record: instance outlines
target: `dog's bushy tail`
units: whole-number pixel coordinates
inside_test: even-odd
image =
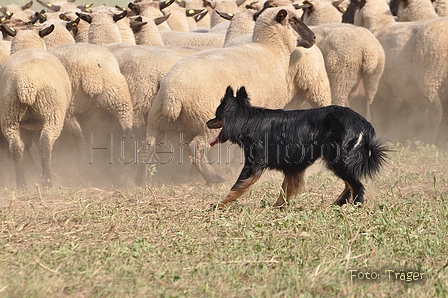
[[[386,145],[384,140],[375,138],[374,134],[369,133],[365,133],[359,143],[354,146],[346,155],[345,162],[347,169],[353,176],[358,178],[365,177],[373,178],[382,168],[388,159],[387,152],[390,151]]]

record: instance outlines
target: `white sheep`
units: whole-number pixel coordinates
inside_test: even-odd
[[[341,23],[342,17],[341,13],[333,4],[326,0],[305,0],[302,5],[297,6],[303,9],[302,19],[305,24],[309,26],[315,26],[328,23]]]
[[[132,29],[134,33],[135,40],[137,45],[160,46],[164,45],[159,29],[157,27],[160,21],[162,22],[166,20],[166,16],[154,19],[143,16],[138,17],[133,19],[133,20],[130,24]]]
[[[0,6],[0,12],[4,12],[3,13],[11,18],[26,21],[30,19],[34,14],[34,11],[30,9],[32,7],[33,1],[30,1],[22,5],[15,4],[11,4],[4,6],[5,7]]]
[[[397,16],[398,21],[402,22],[406,22],[424,20],[430,19],[439,18],[439,16],[436,12],[432,4],[431,0],[391,0],[390,4],[390,8],[393,15]]]
[[[292,100],[286,107],[288,109],[300,107],[303,102],[307,102],[313,107],[317,107],[326,106],[331,104],[331,95],[330,86],[322,54],[318,47],[314,47],[309,48],[297,47],[291,54],[288,73],[288,86]],[[254,10],[248,10],[233,15],[221,14],[220,15],[231,20],[226,36],[225,48],[236,44],[246,43],[251,41],[254,24]]]
[[[361,112],[367,119],[371,119],[370,112],[370,107],[377,92],[380,79],[384,70],[385,62],[385,54],[381,45],[373,34],[367,29],[349,24],[325,24],[311,28],[316,35],[316,44],[322,52],[325,62],[325,66],[330,83],[332,99],[332,104],[343,106],[349,106],[350,95],[362,85],[366,96],[365,109]]]
[[[208,183],[222,182],[222,178],[217,175],[207,160],[208,143],[212,140],[214,133],[207,128],[205,123],[213,114],[221,99],[223,90],[229,85],[236,86],[245,85],[255,105],[269,107],[279,108],[284,106],[291,100],[287,86],[287,75],[290,55],[298,45],[311,47],[314,42],[314,34],[306,27],[293,10],[286,8],[265,10],[256,21],[253,36],[253,42],[226,48],[212,49],[188,56],[177,62],[170,70],[163,81],[148,115],[147,135],[146,142],[149,148],[143,147],[136,182],[140,185],[145,184],[148,161],[152,159],[158,144],[168,131],[174,131],[182,134],[185,141],[189,143],[190,160]],[[148,159],[146,155],[146,149],[149,149]]]
[[[90,24],[88,33],[88,37],[89,43],[100,45],[103,45],[116,42],[124,42],[117,22],[122,19],[126,16],[126,11],[120,13],[116,13],[112,11],[108,8],[101,8],[90,14],[87,14],[76,12],[76,15],[82,19]],[[133,33],[128,23],[128,28],[133,35]],[[94,33],[96,32],[101,32],[101,35]],[[135,38],[133,43],[135,45]]]
[[[166,15],[170,15],[170,17],[166,20],[171,30],[174,31],[188,32],[197,29],[196,23],[192,17],[201,12],[203,10],[190,9],[186,10],[186,2],[179,0],[181,1],[176,1],[172,4],[165,8],[161,11]],[[190,18],[191,22],[188,22]]]
[[[440,17],[444,17],[448,16],[448,8],[447,1],[445,0],[436,0],[432,1],[432,2],[436,12]]]
[[[39,144],[42,160],[42,182],[44,186],[52,186],[52,178],[51,163],[53,144],[59,136],[64,125],[67,110],[70,104],[71,92],[70,80],[64,67],[57,57],[45,50],[45,45],[41,38],[51,32],[51,27],[40,30],[39,34],[33,30],[20,30],[12,41],[12,49],[17,50],[10,55],[0,67],[0,124],[3,134],[8,142],[15,168],[16,182],[16,187],[25,187],[26,183],[23,168],[23,158],[24,146],[22,130],[40,130]],[[26,41],[30,41],[31,49],[24,48]],[[40,40],[41,48],[34,48],[38,44],[37,40]],[[20,39],[19,46],[14,43]]]
[[[212,11],[211,7],[207,6],[205,2],[201,0],[183,0],[186,4],[186,9],[206,9],[207,14],[206,12],[201,18],[201,19],[196,22],[196,27],[198,27],[194,30],[203,30],[208,31],[210,28],[210,16]],[[190,19],[189,22],[191,21]]]
[[[308,102],[313,107],[321,107],[330,105],[332,103],[330,83],[328,77],[323,56],[321,50],[316,46],[309,48],[297,47],[291,54],[288,75],[288,89],[289,87],[292,100],[291,102],[292,106],[286,106],[286,108],[299,108],[302,102]]]
[[[241,10],[243,9],[239,7],[246,1],[244,0],[205,0],[205,4],[213,9],[211,13],[210,20],[210,28],[212,28],[223,22],[228,23],[230,23],[229,22],[222,18],[218,13],[218,12],[222,12],[234,14],[243,11]]]
[[[160,31],[160,34],[165,45],[184,46],[198,46],[221,47],[224,45],[225,38],[225,34],[221,33],[216,33],[208,32],[204,33],[198,32],[188,32],[166,31]]]
[[[417,136],[423,142],[434,143],[442,120],[443,112],[442,99],[446,104],[446,98],[443,93],[447,86],[448,76],[448,19],[443,18],[414,22],[395,22],[388,5],[385,1],[367,0],[363,4],[353,0],[343,16],[343,20],[365,27],[375,35],[382,45],[385,51],[386,60],[384,72],[381,78],[378,90],[378,99],[374,99],[378,106],[378,112],[372,113],[372,117],[378,117],[378,126],[387,132],[398,126],[402,121],[391,124],[392,119],[397,118],[398,111],[392,107],[399,105],[401,100],[407,103],[412,110],[411,115],[416,116],[416,120],[408,119],[409,123],[405,123],[407,129],[412,131],[413,137]],[[402,137],[403,132],[399,132]]]
[[[144,1],[136,3],[128,3],[128,7],[135,15],[139,15],[154,19],[160,17],[164,16],[162,9],[172,4],[174,0],[168,1]],[[163,22],[158,25],[159,30],[164,31],[171,31],[171,29],[166,22]]]
[[[9,57],[10,53],[11,46],[11,42],[10,41],[6,41],[2,40],[0,42],[0,65],[2,64],[4,60]]]
[[[133,106],[125,77],[121,74],[118,62],[109,50],[101,46],[90,44],[74,44],[63,44],[48,48],[48,51],[58,57],[65,67],[70,77],[73,92],[72,99],[73,105],[70,112],[76,116],[89,112],[94,108],[99,107],[109,112],[117,119],[121,129],[124,133],[132,128],[133,118]]]

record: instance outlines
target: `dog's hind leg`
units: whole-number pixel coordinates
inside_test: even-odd
[[[220,208],[226,206],[230,204],[244,194],[249,188],[253,184],[258,181],[260,177],[263,172],[263,168],[255,167],[252,165],[245,165],[242,170],[236,182],[232,187],[229,193],[226,198],[219,203],[218,207]]]
[[[343,191],[339,196],[334,203],[336,205],[341,206],[349,202],[350,199],[353,192],[352,188],[348,182],[344,181],[345,183],[345,188]]]
[[[209,145],[202,136],[195,136],[189,145],[189,153],[191,162],[196,168],[206,181],[207,184],[220,183],[226,181],[222,177],[216,174],[216,173],[209,163],[207,159],[207,152]]]
[[[289,202],[289,198],[296,195],[300,192],[303,191],[305,182],[304,181],[304,171],[291,174],[285,174],[284,180],[282,184],[282,189],[276,202],[272,207],[282,207]]]
[[[353,197],[353,202],[354,204],[358,203],[363,204],[364,202],[364,187],[362,183],[353,179],[348,179],[346,180],[342,178],[344,180],[345,184],[345,188],[338,198],[334,203],[336,205],[341,206],[349,202],[351,197]]]
[[[334,203],[336,205],[341,206],[349,202],[352,197],[354,204],[358,203],[363,204],[364,202],[364,187],[362,183],[357,179],[348,174],[346,170],[344,165],[340,164],[336,165],[331,165],[330,168],[333,172],[345,182],[345,188],[338,198]]]

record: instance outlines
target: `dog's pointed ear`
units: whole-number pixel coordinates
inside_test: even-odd
[[[225,94],[225,98],[233,97],[234,96],[234,92],[232,87],[230,86],[229,85],[226,89]]]
[[[241,87],[241,88],[237,90],[237,98],[244,98],[244,99],[248,98],[248,95],[246,91],[244,86]]]

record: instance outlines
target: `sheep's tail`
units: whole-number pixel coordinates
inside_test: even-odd
[[[382,139],[375,139],[374,133],[362,132],[352,141],[353,147],[347,154],[345,158],[345,162],[347,169],[352,176],[357,178],[366,177],[373,178],[381,169],[387,160],[387,152],[390,151]]]
[[[17,82],[17,93],[19,101],[24,104],[31,105],[36,101],[36,99],[38,91],[36,87],[32,84],[31,84],[29,80],[24,80],[18,79]]]
[[[173,96],[166,96],[163,101],[162,110],[163,115],[167,117],[169,120],[174,121],[178,118],[181,112],[182,105],[180,101],[181,100],[175,100],[177,99]]]

